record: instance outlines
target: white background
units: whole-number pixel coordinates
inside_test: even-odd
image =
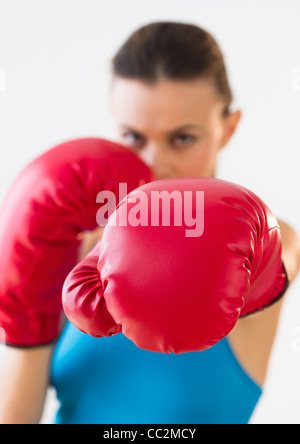
[[[144,24],[159,20],[183,21],[200,25],[213,33],[224,51],[237,105],[243,110],[243,122],[231,143],[221,154],[217,176],[240,184],[253,190],[267,203],[276,215],[300,231],[300,207],[299,202],[300,170],[300,0],[108,0],[0,0],[0,201],[4,197],[10,184],[22,167],[35,156],[59,142],[77,137],[94,136],[114,138],[114,123],[109,113],[110,59],[131,32]],[[252,419],[252,423],[300,423],[300,281],[299,277],[287,295],[269,371],[265,392]],[[52,391],[47,402],[43,422],[51,421],[55,410],[55,395]],[[0,362],[6,354],[1,351]]]

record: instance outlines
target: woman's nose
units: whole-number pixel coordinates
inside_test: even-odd
[[[173,174],[171,165],[169,155],[166,149],[162,146],[155,144],[150,144],[138,153],[140,157],[153,171],[158,179],[163,179],[172,177]]]

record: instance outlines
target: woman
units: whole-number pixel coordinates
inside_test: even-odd
[[[2,423],[39,422],[49,381],[56,389],[61,405],[55,420],[59,423],[247,423],[261,395],[282,304],[282,300],[261,312],[239,320],[231,334],[210,350],[179,355],[163,355],[138,349],[121,334],[99,340],[83,334],[68,323],[55,348],[50,346],[32,350],[10,350],[1,386],[0,417]],[[121,48],[113,59],[113,78],[111,100],[111,108],[117,125],[118,141],[132,149],[147,164],[153,169],[159,179],[192,176],[214,177],[216,173],[218,154],[227,144],[236,130],[241,117],[241,112],[231,110],[232,96],[221,51],[212,36],[204,30],[192,25],[165,22],[149,24],[136,31]],[[279,221],[283,243],[283,258],[290,283],[294,280],[300,268],[300,240],[294,230],[285,222]],[[83,256],[90,250],[102,232],[91,234],[82,233],[85,240]]]

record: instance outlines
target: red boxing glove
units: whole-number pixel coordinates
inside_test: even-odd
[[[252,192],[242,187],[220,179],[204,178],[183,178],[158,181],[145,185],[132,192],[118,206],[105,229],[101,240],[90,255],[69,274],[63,288],[63,304],[67,317],[80,329],[94,336],[102,336],[105,331],[105,320],[101,314],[104,303],[120,330],[139,347],[153,352],[176,353],[204,350],[214,345],[232,330],[240,316],[260,310],[276,301],[286,291],[288,280],[281,258],[281,238],[278,223],[268,207]]]
[[[123,197],[124,187],[129,192],[153,178],[148,168],[131,151],[115,143],[95,138],[72,140],[46,152],[29,164],[14,183],[3,206],[0,219],[0,242],[2,249],[0,260],[0,328],[4,328],[7,344],[22,347],[42,345],[53,342],[59,333],[62,312],[61,291],[65,278],[78,261],[80,241],[77,235],[83,231],[92,230],[98,227],[97,220],[98,213],[105,205],[100,206],[99,193],[105,190],[114,194],[117,203]],[[106,322],[108,332],[112,329],[119,330],[114,321],[104,307],[102,315]],[[119,184],[124,185],[119,197]],[[104,198],[101,203],[106,203]]]

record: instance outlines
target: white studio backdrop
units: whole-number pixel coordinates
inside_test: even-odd
[[[278,217],[289,223],[300,233],[300,201],[298,194],[300,187],[300,26],[300,2],[296,0],[154,0],[148,1],[122,0],[0,0],[0,200],[2,201],[11,183],[22,168],[33,158],[52,146],[69,139],[93,136],[115,139],[114,124],[109,110],[110,61],[115,52],[132,31],[143,25],[155,21],[163,20],[193,23],[206,28],[215,36],[224,52],[235,97],[235,105],[243,109],[243,119],[237,134],[220,156],[217,176],[249,188],[260,196]],[[253,416],[252,423],[285,424],[300,423],[300,279],[298,278],[287,295],[273,352],[264,394]],[[56,409],[55,394],[50,390],[42,422],[50,422]],[[6,353],[0,348],[0,364]]]

